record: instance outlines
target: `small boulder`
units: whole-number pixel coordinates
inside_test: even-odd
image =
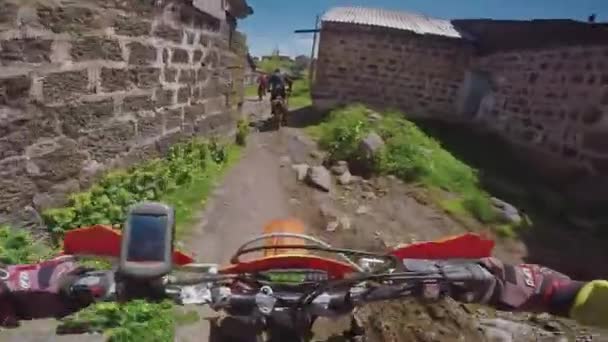
[[[516,224],[520,224],[522,222],[522,218],[520,214],[519,215],[519,210],[512,205],[508,203],[497,198],[493,197],[491,200],[496,213],[500,218],[510,223]]]
[[[373,200],[377,198],[376,194],[374,192],[370,191],[365,191],[361,193],[362,198],[370,200]]]
[[[337,221],[332,221],[328,223],[326,227],[326,231],[331,232],[332,232],[336,231],[339,225],[339,222]]]
[[[322,166],[309,167],[306,178],[309,183],[310,184],[324,191],[328,192],[331,190],[332,180],[330,172],[326,168]]]
[[[314,150],[310,152],[310,156],[315,159],[319,160],[323,160],[325,157],[325,153],[321,151],[315,150]]]
[[[339,161],[335,163],[330,169],[332,173],[339,176],[349,171],[348,167],[348,163],[345,161]]]
[[[352,226],[350,218],[347,216],[344,215],[340,217],[338,221],[341,228],[341,229],[346,230],[350,230]]]
[[[371,211],[370,207],[365,205],[360,205],[356,210],[356,214],[361,215],[363,215],[369,213]]]
[[[350,183],[352,179],[352,176],[348,170],[345,173],[341,174],[338,178],[338,183],[342,185],[346,185]]]
[[[378,134],[374,132],[370,132],[361,142],[359,146],[360,153],[362,154],[361,157],[369,160],[373,158],[385,145],[383,140]]]
[[[376,122],[381,120],[382,119],[382,115],[376,112],[372,112],[368,114],[368,118],[370,122]]]
[[[308,173],[309,168],[310,168],[308,164],[294,164],[296,165],[292,165],[292,168],[296,173],[298,181],[304,181]]]
[[[280,159],[280,166],[283,167],[290,164],[291,162],[291,158],[288,156],[282,156]]]
[[[341,215],[335,220],[328,222],[326,226],[326,231],[332,232],[338,230],[336,229],[346,230],[350,230],[352,226],[351,223],[349,216]]]

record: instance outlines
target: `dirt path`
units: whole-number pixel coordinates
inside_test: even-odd
[[[293,215],[289,191],[295,181],[294,177],[285,177],[289,173],[291,158],[284,157],[283,153],[291,149],[294,155],[298,155],[298,144],[289,143],[288,135],[271,131],[266,132],[256,132],[250,135],[242,159],[228,173],[221,184],[214,192],[201,215],[200,224],[192,232],[184,242],[186,250],[195,253],[197,261],[223,264],[229,264],[230,257],[243,242],[260,234],[265,224],[274,219],[287,218]],[[209,324],[203,319],[199,324],[178,328],[177,341],[207,341],[209,337]],[[198,308],[198,313],[203,318],[218,316],[209,309]],[[262,113],[256,113],[254,120],[262,120],[267,117]],[[307,216],[302,214],[304,221]]]

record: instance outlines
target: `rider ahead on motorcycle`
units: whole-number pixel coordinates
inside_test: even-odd
[[[284,99],[286,99],[288,90],[291,91],[292,82],[290,78],[285,74],[281,73],[280,69],[275,69],[273,74],[269,77],[269,87],[271,94],[271,101],[276,99],[279,95]]]
[[[564,275],[555,271],[539,265],[524,264],[518,265],[508,265],[495,258],[486,258],[481,260],[481,264],[494,276],[494,280],[474,290],[475,301],[487,304],[503,310],[511,311],[546,312],[559,316],[571,318],[582,324],[608,328],[608,280],[596,280],[589,282],[575,281]]]

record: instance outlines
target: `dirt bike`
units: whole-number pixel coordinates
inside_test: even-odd
[[[289,113],[288,104],[288,93],[287,91],[285,97],[278,95],[275,99],[271,101],[271,108],[272,120],[277,129],[279,129],[283,126],[287,126],[287,118]]]
[[[48,317],[59,317],[78,310],[96,301],[123,301],[135,298],[170,298],[180,305],[190,304],[207,305],[216,311],[223,311],[236,322],[252,330],[232,327],[219,334],[248,331],[247,335],[256,337],[258,341],[307,341],[311,336],[311,327],[318,317],[334,317],[351,313],[354,308],[373,302],[408,297],[434,299],[455,293],[464,293],[478,282],[487,282],[492,276],[474,260],[490,256],[494,242],[470,233],[438,241],[417,243],[398,247],[385,253],[377,253],[333,247],[322,241],[304,234],[304,224],[296,219],[273,220],[264,227],[263,234],[246,242],[238,248],[227,266],[195,263],[193,257],[173,249],[172,239],[170,252],[171,272],[150,277],[137,272],[127,275],[122,270],[98,271],[79,267],[76,261],[80,256],[94,256],[123,261],[130,256],[127,239],[135,241],[129,225],[122,232],[100,225],[73,230],[66,233],[61,256],[39,264],[10,266],[2,271],[2,291],[0,295],[2,325],[13,325],[21,319]],[[145,271],[155,260],[140,260]],[[41,300],[51,309],[40,313]],[[153,229],[148,229],[151,240]]]

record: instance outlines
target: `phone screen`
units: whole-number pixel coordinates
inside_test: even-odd
[[[127,251],[127,261],[136,262],[163,262],[165,258],[165,252],[166,246],[168,217],[164,215],[160,216],[156,215],[132,215],[129,219],[130,228],[131,230],[130,239]]]

